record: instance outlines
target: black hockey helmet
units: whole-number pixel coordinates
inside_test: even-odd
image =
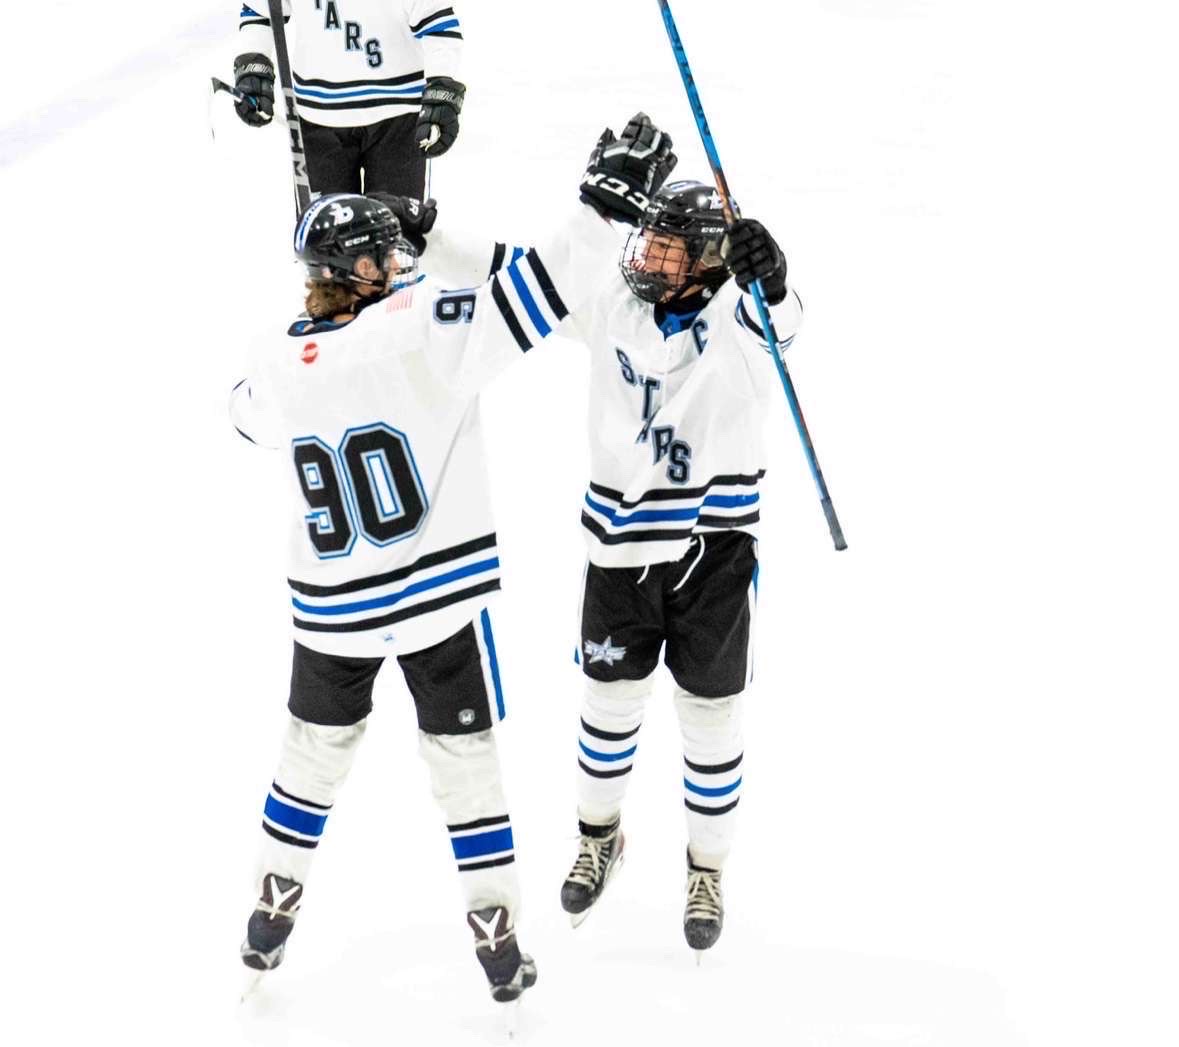
[[[702,286],[710,297],[730,276],[721,258],[720,247],[727,228],[721,198],[714,188],[697,181],[675,181],[665,185],[653,198],[640,227],[631,233],[620,261],[620,267],[630,289],[641,300],[653,303],[672,301],[688,288]]]
[[[311,280],[358,284],[376,282],[362,279],[355,271],[356,263],[367,255],[380,271],[386,285],[392,279],[412,273],[416,267],[416,251],[402,234],[399,220],[386,205],[377,200],[357,194],[338,193],[325,196],[313,202],[302,214],[297,224],[294,240],[295,254],[306,265]]]

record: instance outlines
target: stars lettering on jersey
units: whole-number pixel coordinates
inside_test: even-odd
[[[604,662],[608,666],[613,666],[615,662],[623,660],[626,654],[626,647],[617,647],[612,645],[612,636],[607,636],[604,642],[599,644],[586,640],[584,650],[590,664]]]

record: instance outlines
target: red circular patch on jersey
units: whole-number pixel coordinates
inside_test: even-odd
[[[318,356],[318,347],[316,342],[307,342],[302,350],[301,359],[306,364],[310,364],[314,363]]]

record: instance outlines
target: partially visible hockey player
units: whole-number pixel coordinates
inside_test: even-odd
[[[765,467],[764,423],[779,382],[748,288],[761,278],[784,352],[802,320],[800,299],[787,285],[785,256],[762,224],[749,219],[726,225],[718,193],[697,181],[678,181],[661,189],[625,246],[616,280],[570,317],[569,323],[591,349],[591,477],[580,518],[588,545],[578,652],[585,676],[579,743],[579,854],[561,890],[562,905],[579,923],[598,899],[622,856],[621,807],[637,750],[637,737],[661,652],[672,676],[684,754],[683,788],[688,830],[685,938],[696,951],[710,948],[723,925],[722,870],[731,847],[742,784],[742,700],[752,676],[752,634],[756,600],[759,486]],[[472,250],[435,236],[431,249],[450,253],[455,271]],[[499,244],[492,269],[509,253]]]
[[[633,220],[634,200],[646,200],[675,161],[649,123],[623,139],[592,171],[604,184],[551,245],[528,251],[475,289],[449,292],[415,270],[415,254],[388,205],[365,196],[331,195],[313,203],[297,225],[294,248],[309,270],[307,317],[263,344],[253,375],[235,388],[231,414],[240,433],[287,455],[292,511],[289,518],[290,583],[295,639],[287,731],[277,772],[264,807],[257,901],[242,950],[244,964],[260,972],[279,966],[299,908],[314,852],[365,729],[375,676],[395,656],[417,707],[420,749],[447,825],[479,957],[496,1001],[513,1000],[536,979],[534,964],[518,950],[514,928],[519,905],[513,836],[491,727],[506,714],[488,604],[500,584],[476,397],[485,383],[547,336],[596,285],[619,244],[610,219]],[[395,200],[414,236],[428,230],[430,210]],[[395,870],[388,871],[389,895],[395,896]]]
[[[378,191],[420,198],[425,197],[426,161],[444,154],[456,140],[466,88],[458,79],[463,41],[460,19],[452,5],[440,0],[283,0],[283,13],[290,27],[292,81],[303,132],[309,182],[314,193]],[[274,47],[267,6],[248,0],[239,16],[239,53],[234,64],[235,86],[247,96],[234,106],[241,120],[252,126],[264,126],[273,120],[275,99]]]

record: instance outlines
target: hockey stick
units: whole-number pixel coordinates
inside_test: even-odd
[[[754,282],[751,289],[766,340],[772,348],[770,354],[774,360],[813,477],[836,550],[845,550],[847,545],[820,467],[814,447],[791,379],[778,348],[779,344],[760,280]],[[731,194],[682,42],[672,15],[668,0],[658,0],[665,26],[723,206],[727,223],[731,224],[741,216]]]
[[[208,104],[208,121],[211,138],[216,142],[216,137],[214,121],[214,100],[222,90],[238,101],[244,101],[253,108],[257,108],[257,101],[235,87],[216,77],[211,77],[212,89]]]
[[[297,112],[286,40],[281,0],[269,0],[269,17],[275,44],[277,71],[285,100],[287,125],[289,130],[296,212],[296,218],[304,212],[314,198],[308,178],[301,123]]]

